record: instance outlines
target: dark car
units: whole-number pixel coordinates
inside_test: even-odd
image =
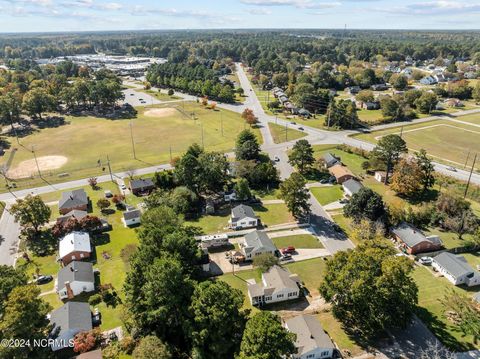
[[[304,131],[304,128],[302,127],[298,127],[298,130],[303,131]]]
[[[36,280],[36,284],[40,285],[48,283],[53,280],[53,277],[50,275],[40,275]]]

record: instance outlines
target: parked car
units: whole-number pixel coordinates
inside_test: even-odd
[[[123,190],[126,190],[127,188],[125,184],[123,184],[119,187]]]
[[[298,127],[298,130],[303,131],[304,131],[304,128],[302,127]]]
[[[339,200],[340,205],[341,204],[345,204],[349,202],[348,199],[344,198],[343,198]]]
[[[291,121],[290,124],[292,125],[296,125],[296,122],[295,121]]]
[[[280,261],[286,261],[291,260],[293,259],[291,254],[287,253],[285,254],[280,257]]]
[[[321,181],[320,179],[320,184],[326,184],[330,181],[327,179],[322,179]]]
[[[274,156],[274,161],[276,162],[280,162],[280,158],[278,156]]]
[[[291,253],[295,252],[295,247],[291,246],[287,246],[289,247],[282,248],[280,251],[283,255],[287,254],[291,254]]]
[[[448,169],[447,170],[454,172],[457,172],[457,169],[454,167],[450,166],[446,168]]]
[[[36,278],[36,284],[40,285],[48,283],[53,280],[53,277],[50,275],[41,275]]]
[[[431,265],[432,263],[432,258],[430,257],[421,257],[419,261],[420,264],[427,265]]]

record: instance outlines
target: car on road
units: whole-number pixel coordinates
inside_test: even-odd
[[[429,257],[425,256],[426,257],[422,257],[419,259],[419,263],[425,265],[431,265],[433,260],[431,259],[433,258]]]
[[[280,251],[283,255],[287,254],[291,254],[291,253],[295,252],[295,247],[291,246],[287,246],[289,247],[282,248]]]
[[[120,188],[123,190],[126,190],[127,188],[125,184],[121,184]]]
[[[345,204],[349,202],[348,199],[344,198],[343,198],[339,200],[340,205],[341,204]]]
[[[295,121],[291,121],[290,124],[292,125],[296,125],[296,122]]]
[[[326,184],[330,181],[327,179],[322,179],[321,181],[320,179],[320,184]]]
[[[298,130],[303,131],[304,131],[304,128],[302,127],[298,127]]]
[[[36,284],[40,285],[48,283],[53,280],[53,277],[50,275],[41,275],[36,278]]]
[[[130,96],[135,96],[135,94],[133,93],[131,93]]]
[[[457,172],[457,169],[454,167],[450,166],[446,168],[448,170],[453,172]]]
[[[274,156],[274,161],[276,162],[280,162],[280,158],[278,156]]]
[[[144,99],[143,98],[139,98],[139,101],[143,101]]]

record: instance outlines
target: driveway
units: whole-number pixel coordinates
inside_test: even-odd
[[[14,217],[7,211],[12,203],[6,202],[7,209],[3,211],[3,215],[0,219],[0,265],[6,265],[11,266],[15,265],[17,249],[19,244],[20,228],[19,224],[15,222]]]

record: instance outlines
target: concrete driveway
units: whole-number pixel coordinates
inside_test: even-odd
[[[15,264],[18,246],[19,244],[20,228],[19,224],[15,222],[14,217],[7,211],[10,207],[11,203],[7,202],[7,209],[3,211],[3,215],[0,219],[0,265],[5,265],[12,266]]]

